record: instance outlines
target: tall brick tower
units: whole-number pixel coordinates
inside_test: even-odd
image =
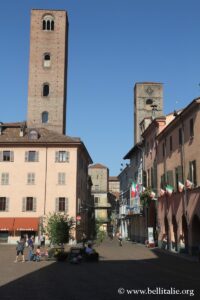
[[[134,142],[135,144],[139,142],[141,137],[140,126],[141,121],[145,118],[158,117],[163,115],[163,87],[162,83],[147,82],[143,82],[141,83],[136,83],[134,89]]]
[[[66,11],[58,10],[41,10],[33,9],[31,12],[30,48],[29,74],[28,95],[28,112],[27,123],[29,128],[46,128],[60,133],[65,134],[66,120],[66,86],[68,47],[68,20]]]

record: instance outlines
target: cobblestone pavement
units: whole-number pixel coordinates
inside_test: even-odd
[[[0,300],[5,300],[9,299],[16,300],[20,299],[49,300],[62,300],[66,299],[73,300],[93,300],[136,299],[200,299],[200,290],[199,286],[200,276],[200,264],[197,262],[177,257],[177,255],[171,255],[157,249],[150,250],[143,245],[124,242],[122,247],[119,246],[116,240],[110,241],[108,240],[96,248],[100,255],[100,263],[88,263],[84,262],[78,265],[73,265],[68,262],[55,262],[49,261],[18,263],[14,263],[15,257],[15,246],[0,245]],[[174,297],[174,293],[180,290],[184,295]],[[135,291],[139,294],[141,289],[147,295],[134,295]],[[163,295],[165,289],[172,294]],[[192,291],[194,291],[195,296],[192,296]],[[129,291],[135,290],[129,294]]]

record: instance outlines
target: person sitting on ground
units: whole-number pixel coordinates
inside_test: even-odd
[[[18,262],[18,259],[20,253],[22,256],[22,262],[25,262],[24,252],[25,242],[23,238],[21,238],[20,241],[17,241],[17,248],[16,246],[17,253],[16,258],[14,262]]]
[[[88,261],[98,261],[99,259],[99,254],[92,248],[92,244],[89,243],[85,249],[86,259]]]
[[[90,242],[85,249],[85,253],[89,255],[93,253],[94,253],[94,248],[93,250],[92,245]]]

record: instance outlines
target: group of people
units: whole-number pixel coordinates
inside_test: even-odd
[[[19,260],[19,256],[20,254],[22,258],[22,262],[25,262],[25,257],[24,252],[25,248],[28,248],[28,261],[40,261],[41,259],[41,251],[40,246],[37,246],[36,251],[35,249],[34,240],[34,236],[32,236],[28,238],[21,238],[20,241],[17,241],[16,252],[16,258],[14,262],[16,262],[16,264]],[[44,240],[45,239],[41,240],[41,246],[44,246]],[[46,253],[45,254],[46,256]]]

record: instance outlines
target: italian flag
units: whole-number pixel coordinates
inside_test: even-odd
[[[182,192],[184,188],[184,184],[179,181],[178,184],[178,188],[179,192]]]
[[[131,198],[134,198],[136,195],[137,186],[135,182],[132,182],[131,189]]]
[[[167,192],[170,196],[171,195],[173,191],[173,187],[169,185],[167,185],[166,188],[166,194]]]

